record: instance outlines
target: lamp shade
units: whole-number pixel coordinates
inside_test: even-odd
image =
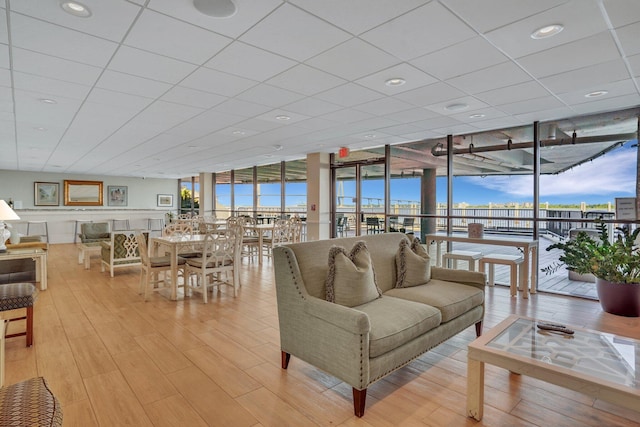
[[[5,200],[0,199],[0,221],[9,220],[19,220],[20,218],[9,206],[5,201]]]

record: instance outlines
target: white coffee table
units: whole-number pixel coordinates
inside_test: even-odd
[[[576,332],[572,335],[567,335],[539,330],[536,326],[537,320],[512,315],[468,345],[467,414],[479,421],[483,415],[484,393],[484,364],[488,363],[516,373],[529,376],[635,410],[640,409],[640,375],[636,371],[640,365],[640,361],[636,360],[640,352],[640,341],[601,332],[570,327]]]
[[[91,255],[100,255],[101,251],[101,242],[93,242],[89,243],[83,243],[78,246],[78,264],[82,264],[84,261],[84,269],[90,269],[90,259]]]

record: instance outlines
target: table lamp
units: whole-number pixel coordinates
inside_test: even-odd
[[[12,233],[7,229],[4,220],[20,220],[19,216],[14,212],[4,200],[0,199],[0,253],[8,251],[7,250],[5,243]]]

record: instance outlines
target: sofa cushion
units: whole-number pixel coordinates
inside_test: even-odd
[[[85,236],[85,238],[90,239],[94,239],[92,240],[99,239],[106,239],[110,238],[110,234],[109,232],[106,232],[102,233],[87,233]]]
[[[335,246],[330,249],[328,262],[329,266],[326,282],[326,300],[332,302],[349,307],[357,306],[371,301],[380,297],[381,293],[376,284],[373,266],[370,255],[365,242],[361,241],[356,243],[349,253],[342,247]]]
[[[410,287],[425,284],[430,280],[431,261],[427,252],[420,242],[418,238],[414,238],[410,244],[407,240],[400,240],[398,251],[396,255],[397,277],[395,288]]]
[[[417,302],[429,305],[439,309],[442,315],[442,323],[447,322],[467,312],[473,308],[482,305],[484,301],[484,292],[479,288],[462,284],[440,280],[432,279],[427,284],[423,285],[405,288],[394,288],[384,293],[385,296],[390,296]]]
[[[441,314],[439,310],[428,305],[402,299],[385,296],[355,308],[367,314],[371,327],[369,337],[369,353],[371,358],[382,355],[404,344],[438,326],[441,322]]]

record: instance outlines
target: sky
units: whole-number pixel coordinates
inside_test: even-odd
[[[632,146],[637,141],[630,141],[623,146],[593,160],[556,175],[542,175],[540,182],[540,202],[552,204],[579,204],[584,201],[587,205],[614,203],[616,197],[635,197],[636,180],[637,148]],[[516,202],[521,204],[533,201],[532,176],[512,175],[514,176],[454,177],[454,203],[465,203],[476,205],[498,204]],[[391,180],[391,201],[418,203],[420,198],[420,177]],[[383,191],[382,180],[363,180],[362,189],[364,203],[382,203]],[[296,183],[287,183],[286,206],[301,205],[306,204],[306,184]],[[261,206],[280,206],[280,184],[261,184],[262,197]],[[251,187],[249,183],[244,190],[237,185],[235,190],[237,203],[252,205]],[[446,177],[438,177],[436,185],[436,198],[438,203],[446,204]],[[355,194],[355,184],[352,180],[343,183],[345,204],[350,205]],[[218,200],[224,204],[229,203],[227,186],[223,189],[218,187]],[[226,196],[219,190],[226,190]]]

